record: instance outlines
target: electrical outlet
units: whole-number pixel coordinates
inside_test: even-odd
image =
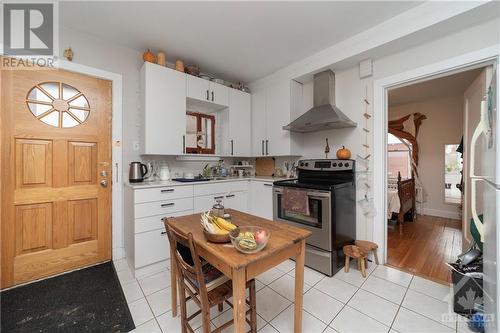
[[[140,143],[138,141],[134,141],[133,144],[133,151],[139,151],[140,149]]]

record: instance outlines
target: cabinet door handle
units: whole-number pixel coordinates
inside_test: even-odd
[[[209,100],[209,90],[207,89],[206,91],[207,95],[206,99]]]
[[[119,176],[119,167],[118,163],[115,163],[116,173],[115,172],[116,183],[120,182],[119,181],[118,174]]]
[[[167,234],[167,231],[163,231],[162,230],[161,235],[163,235]]]
[[[212,96],[211,101],[214,101],[214,91],[211,92],[211,98]]]
[[[262,185],[266,186],[271,187],[274,185],[272,184],[270,184],[265,183]]]
[[[185,135],[183,135],[182,140],[182,153],[185,154],[186,150],[186,139]]]
[[[231,198],[236,196],[233,194],[229,195],[226,195],[226,198]]]
[[[266,146],[266,155],[269,155],[268,146],[268,140],[267,139],[265,140]]]
[[[264,140],[262,140],[262,155],[264,155]]]
[[[231,146],[231,155],[235,154],[234,153],[234,141],[232,140],[230,140]]]
[[[163,189],[162,188],[161,193],[173,192],[176,190],[172,188],[170,189]]]
[[[219,199],[223,199],[225,197],[223,196],[215,196],[214,198],[215,200]]]
[[[175,203],[164,203],[166,204],[161,204],[162,209],[163,208],[166,207],[170,207],[175,205]]]

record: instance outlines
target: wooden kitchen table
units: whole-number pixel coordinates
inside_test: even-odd
[[[302,317],[305,247],[305,240],[312,232],[279,222],[275,222],[235,210],[230,210],[233,223],[239,226],[260,226],[272,232],[267,246],[261,251],[254,254],[244,254],[237,251],[231,244],[222,244],[210,243],[205,239],[200,221],[200,214],[169,218],[164,222],[170,227],[182,234],[186,235],[191,232],[197,248],[198,254],[232,280],[233,294],[233,300],[234,332],[240,333],[245,331],[245,314],[246,282],[284,261],[295,256],[295,302],[294,333],[302,332]],[[177,314],[177,284],[175,267],[171,260],[172,302],[172,313],[175,318]]]

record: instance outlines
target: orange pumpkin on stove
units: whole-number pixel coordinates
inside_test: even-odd
[[[336,154],[338,159],[350,159],[351,155],[351,153],[349,149],[345,148],[345,146],[342,146],[342,148],[338,150]]]
[[[147,51],[143,53],[143,60],[147,62],[156,63],[156,57],[154,53],[153,53],[148,49]]]

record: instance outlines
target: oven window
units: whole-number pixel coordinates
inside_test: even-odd
[[[322,219],[323,221],[322,213],[322,209],[323,201],[319,199],[313,198],[309,198],[309,214],[307,215],[302,214],[298,213],[292,211],[284,210],[282,206],[282,195],[278,193],[278,200],[277,198],[278,206],[278,218],[301,224],[307,225],[319,228],[322,228]]]

